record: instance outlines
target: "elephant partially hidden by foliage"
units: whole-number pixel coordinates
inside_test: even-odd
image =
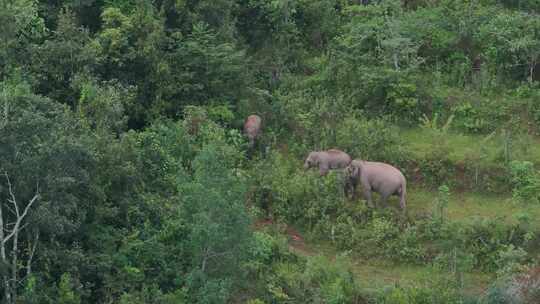
[[[380,194],[383,206],[391,195],[396,195],[400,197],[400,207],[404,212],[406,207],[406,180],[401,171],[394,167],[384,163],[359,160],[353,160],[345,170],[346,180],[346,184],[351,192],[354,200],[356,197],[356,187],[360,183],[365,198],[369,206],[373,208],[372,194],[372,190]]]
[[[320,175],[323,176],[327,174],[329,170],[334,169],[343,169],[347,167],[351,162],[352,158],[346,153],[340,150],[335,149],[331,149],[326,151],[316,151],[310,152],[304,163],[304,169],[308,170],[307,169],[318,166]]]
[[[256,139],[260,136],[261,132],[261,126],[262,120],[260,116],[256,115],[252,115],[248,116],[244,124],[244,133],[247,137],[249,141],[249,147],[250,149],[254,147]]]

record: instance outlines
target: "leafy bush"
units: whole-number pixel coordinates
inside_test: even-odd
[[[399,286],[384,290],[379,293],[376,298],[376,304],[429,304],[433,303],[456,304],[462,304],[463,300],[458,287],[450,277],[437,273],[432,273],[426,283],[418,285],[406,286]]]
[[[533,125],[528,126],[534,128],[536,135],[540,135],[540,130],[538,127],[540,124],[540,103],[537,101],[540,100],[540,92],[538,82],[534,82],[536,83],[521,86],[516,89],[516,95],[520,98],[524,98],[527,102],[527,107],[529,114],[532,118],[532,119],[537,124]]]
[[[425,109],[422,109],[417,91],[417,87],[415,83],[401,81],[390,85],[386,94],[386,98],[388,105],[388,110],[389,114],[392,114],[409,123],[413,124],[419,121],[421,114]]]
[[[343,176],[340,172],[332,171],[325,177],[319,177],[318,172],[312,171],[303,171],[301,162],[285,159],[280,153],[272,153],[268,159],[258,164],[253,171],[258,184],[268,188],[271,193],[270,207],[274,216],[284,219],[290,222],[295,222],[306,225],[312,230],[328,231],[326,227],[330,218],[344,202]]]
[[[513,244],[503,246],[498,253],[499,257],[495,262],[497,265],[497,275],[501,277],[508,276],[521,271],[525,269],[524,263],[527,257],[527,252],[523,248],[519,247],[516,248]]]
[[[353,275],[349,270],[349,265],[345,256],[338,256],[335,262],[330,263],[327,258],[320,256],[314,256],[307,259],[305,265],[297,265],[282,263],[276,265],[275,274],[268,286],[272,299],[278,303],[286,303],[292,301],[296,303],[330,303],[334,304],[343,303],[352,303],[360,301],[362,297],[359,292]]]
[[[422,233],[416,225],[406,225],[405,227],[395,219],[387,214],[374,212],[363,204],[358,204],[348,208],[349,210],[341,212],[332,225],[332,239],[340,249],[354,250],[357,254],[368,257],[382,257],[397,261],[402,261],[414,263],[425,261],[426,255]]]
[[[426,255],[428,259],[433,259],[434,263],[443,269],[465,272],[475,268],[490,272],[497,272],[502,273],[518,270],[528,258],[524,250],[533,236],[527,223],[527,219],[519,216],[516,224],[506,224],[501,219],[475,218],[471,221],[459,222],[441,222],[435,217],[416,221],[421,241],[430,244]]]
[[[368,119],[363,116],[348,115],[336,126],[336,145],[348,153],[354,158],[358,158],[366,160],[383,161],[397,165],[402,164],[408,158],[406,152],[402,147],[402,141],[399,137],[397,127],[394,127],[388,120],[380,119]]]
[[[426,154],[423,159],[419,160],[417,165],[421,173],[424,182],[429,186],[435,187],[442,184],[447,184],[451,186],[457,181],[454,177],[456,168],[454,162],[449,157],[449,148],[443,144]]]
[[[446,248],[441,251],[435,258],[433,261],[434,268],[446,273],[454,278],[454,282],[458,284],[459,286],[463,286],[463,274],[471,271],[474,269],[474,265],[475,259],[474,255],[460,248],[455,247],[451,249]]]
[[[292,133],[283,134],[291,147],[301,151],[295,151],[299,157],[299,153],[305,153],[307,148],[314,150],[320,150],[339,147],[336,137],[336,129],[338,124],[345,118],[348,113],[347,106],[342,97],[338,96],[331,96],[325,92],[318,94],[305,90],[299,90],[280,94],[278,99],[278,103],[284,115],[279,117],[282,122]]]
[[[368,254],[400,261],[419,262],[423,260],[425,254],[419,238],[418,232],[416,226],[408,226],[403,229],[396,223],[384,217],[374,217],[365,229],[361,231],[360,238],[357,242],[357,246],[360,246],[359,251]]]
[[[540,296],[540,269],[537,267],[528,267],[530,268],[525,268],[519,273],[510,276],[506,276],[494,282],[487,291],[480,304],[533,304],[537,303]]]
[[[527,233],[520,224],[507,225],[496,219],[482,219],[478,218],[469,223],[454,227],[454,246],[461,248],[474,256],[474,265],[488,271],[495,271],[502,267],[506,267],[508,262],[517,257],[521,258],[522,249],[520,247],[526,244],[530,239]]]
[[[433,218],[441,223],[445,222],[445,210],[448,206],[450,195],[450,191],[447,185],[441,185],[438,189],[438,195],[434,201],[433,204],[434,202]]]
[[[479,133],[487,130],[487,125],[486,121],[480,114],[477,109],[472,106],[470,102],[466,102],[455,106],[452,108],[452,112],[455,117],[455,126],[460,129],[466,132],[473,133]]]
[[[534,167],[533,163],[526,161],[511,161],[510,166],[511,182],[513,187],[512,194],[514,199],[519,202],[532,203],[540,203],[540,176]]]

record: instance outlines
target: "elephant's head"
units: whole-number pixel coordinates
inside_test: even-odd
[[[360,177],[361,169],[361,164],[359,161],[355,160],[353,160],[345,169],[345,174],[348,179],[357,179]]]
[[[310,168],[318,165],[319,161],[319,157],[318,152],[310,152],[308,156],[305,161],[304,165],[304,169],[306,170]]]

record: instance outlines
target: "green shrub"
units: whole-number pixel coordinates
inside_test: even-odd
[[[508,224],[500,219],[480,218],[475,218],[471,221],[449,222],[441,222],[435,218],[429,218],[416,221],[420,238],[423,244],[430,244],[425,256],[429,259],[434,258],[433,262],[441,269],[459,270],[463,273],[474,268],[489,272],[494,272],[498,271],[502,273],[518,269],[526,258],[524,248],[533,237],[527,224],[520,217],[517,224]]]
[[[422,245],[421,240],[421,236],[416,226],[410,225],[403,227],[398,222],[387,215],[376,213],[366,207],[356,208],[358,213],[341,213],[336,220],[333,226],[334,235],[333,240],[340,249],[353,250],[357,253],[369,257],[383,257],[397,261],[403,261],[415,263],[425,260],[425,250]]]
[[[528,161],[511,161],[510,166],[511,182],[513,187],[512,194],[515,201],[527,203],[540,203],[540,176],[534,167],[533,163]]]
[[[485,132],[489,126],[486,119],[482,117],[480,112],[469,102],[466,102],[461,104],[454,106],[451,110],[454,116],[455,114],[454,124],[457,128],[469,133],[476,133]]]
[[[366,206],[366,204],[357,202],[346,204],[339,215],[336,218],[331,228],[331,239],[338,247],[338,248],[347,250],[354,249],[358,246],[362,239],[364,232],[370,221],[372,221],[374,214],[371,209]]]
[[[408,287],[400,286],[394,287],[386,290],[382,290],[378,295],[376,299],[376,304],[431,304],[435,303],[448,304],[462,304],[463,302],[459,289],[449,277],[436,273],[432,273],[426,283],[418,285],[406,286]]]
[[[518,98],[522,98],[527,101],[527,109],[531,119],[536,123],[534,124],[529,124],[529,127],[535,128],[536,135],[540,135],[540,128],[538,127],[540,124],[540,102],[538,102],[540,99],[540,92],[538,82],[531,84],[523,85],[517,88],[515,93]]]
[[[443,185],[438,188],[438,195],[434,201],[433,204],[434,202],[433,218],[441,223],[443,223],[445,219],[445,210],[448,205],[449,201],[450,193],[448,186],[444,185]]]
[[[283,263],[277,264],[275,268],[275,274],[268,284],[268,293],[273,303],[327,303],[334,304],[359,302],[362,298],[353,275],[350,271],[350,266],[348,261],[345,256],[338,256],[335,261],[330,262],[328,259],[322,256],[314,256],[307,259],[305,264],[301,265],[297,264]]]
[[[503,162],[482,161],[482,156],[466,158],[464,163],[459,165],[457,169],[459,176],[456,176],[455,187],[468,191],[474,191],[488,193],[508,193],[511,187],[508,182],[508,178],[507,169]]]
[[[454,177],[456,168],[454,163],[449,157],[449,153],[448,148],[442,145],[428,153],[421,159],[417,165],[420,169],[424,183],[429,186],[434,187],[442,184],[446,184],[452,187],[456,180]]]
[[[523,267],[521,272],[510,276],[505,276],[492,283],[479,304],[537,304],[540,297],[540,268],[536,267]]]
[[[388,110],[391,114],[408,123],[414,123],[418,122],[422,114],[425,109],[425,105],[422,105],[419,99],[418,88],[415,83],[406,80],[393,83],[387,88],[386,98],[388,106]]]
[[[65,273],[61,276],[61,280],[59,284],[58,291],[59,292],[58,297],[58,303],[63,304],[77,304],[81,303],[80,295],[77,292],[76,288],[74,288],[74,282],[69,273]]]
[[[508,252],[509,248],[512,248],[511,254],[522,252],[518,248],[526,244],[530,239],[527,233],[520,224],[508,225],[498,219],[483,219],[477,218],[469,223],[454,224],[454,235],[453,244],[459,248],[468,252],[474,256],[474,265],[481,268],[486,271],[496,271],[501,267],[505,267],[507,263],[505,259],[505,251]],[[519,250],[515,253],[513,250]]]
[[[398,165],[403,164],[408,157],[404,148],[397,127],[393,126],[388,120],[382,119],[373,119],[369,120],[362,116],[349,115],[337,125],[336,134],[336,146],[350,154],[354,158],[358,158],[366,160],[382,161]]]
[[[524,263],[527,257],[527,253],[524,249],[520,247],[516,247],[512,244],[508,245],[504,245],[498,252],[498,257],[495,262],[497,266],[497,275],[500,277],[508,276],[517,273],[525,269]]]
[[[341,173],[337,171],[330,171],[326,177],[320,177],[317,170],[303,171],[301,163],[295,160],[287,159],[281,154],[274,152],[264,161],[256,165],[253,172],[257,184],[268,189],[271,197],[269,207],[275,217],[305,225],[311,230],[317,229],[321,232],[329,231],[328,226],[330,218],[334,216],[344,201],[343,182]]]

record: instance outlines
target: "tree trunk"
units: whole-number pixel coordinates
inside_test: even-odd
[[[7,260],[5,246],[5,239],[4,226],[3,219],[2,206],[0,202],[0,254],[1,262],[5,265],[7,265]],[[10,290],[10,288],[7,275],[3,274],[2,278],[4,293],[4,301],[9,304],[11,303]]]
[[[32,199],[28,203],[21,214],[7,171],[4,174],[7,182],[10,197],[7,201],[13,205],[12,213],[16,216],[14,223],[4,223],[1,202],[0,205],[0,256],[4,264],[7,264],[6,244],[12,237],[13,239],[11,257],[11,277],[7,274],[3,275],[2,278],[4,282],[4,296],[6,304],[15,304],[17,295],[18,273],[18,269],[17,265],[18,261],[18,240],[19,232],[24,229],[24,225],[21,225],[35,201],[39,198],[39,187],[36,187],[36,193]],[[9,229],[10,225],[13,228]]]
[[[529,65],[529,71],[528,80],[531,85],[533,82],[534,76],[534,72],[536,64],[536,60],[533,60]]]
[[[37,244],[39,240],[39,231],[36,231],[34,236],[34,240],[33,244],[29,244],[29,249],[28,247],[29,253],[26,269],[26,277],[28,277],[30,276],[32,271],[31,270],[33,258],[37,247]]]
[[[17,292],[17,284],[18,282],[17,277],[17,273],[18,251],[18,243],[19,227],[15,227],[15,233],[13,237],[12,258],[12,262],[11,267],[12,265],[11,284],[11,292],[12,300],[11,298],[12,303],[16,303]]]

